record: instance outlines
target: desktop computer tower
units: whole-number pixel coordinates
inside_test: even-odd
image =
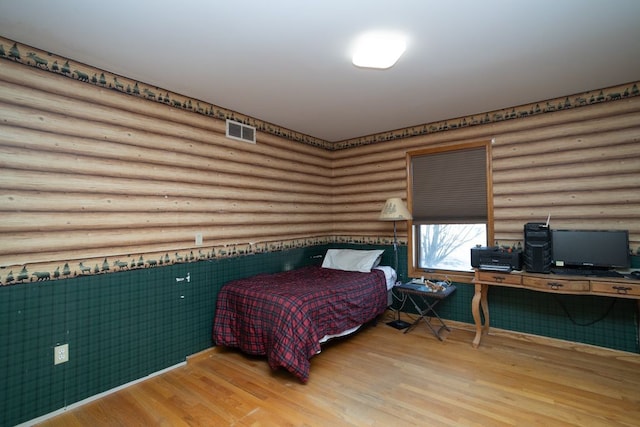
[[[526,271],[538,273],[549,273],[552,265],[552,252],[551,233],[550,229],[546,223],[527,223],[524,227],[524,262]]]

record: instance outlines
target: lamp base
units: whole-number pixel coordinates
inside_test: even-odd
[[[399,330],[405,329],[409,327],[411,324],[405,321],[398,319],[397,320],[391,321],[386,323],[387,325]]]

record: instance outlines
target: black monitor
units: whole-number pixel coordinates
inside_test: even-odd
[[[552,257],[555,267],[579,267],[609,269],[626,269],[630,268],[629,245],[629,235],[628,230],[551,230],[552,242]]]

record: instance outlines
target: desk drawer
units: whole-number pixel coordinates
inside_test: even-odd
[[[589,280],[571,280],[551,278],[533,277],[525,277],[523,281],[523,285],[530,288],[547,291],[556,291],[560,293],[584,293],[590,291],[590,284]]]
[[[626,295],[631,296],[640,296],[640,284],[636,283],[612,282],[603,281],[599,281],[591,280],[591,286],[592,292],[597,293],[614,294],[622,296]]]
[[[503,273],[499,272],[491,271],[477,271],[477,280],[484,282],[493,282],[499,284],[506,284],[521,285],[522,281],[522,276],[518,274]]]

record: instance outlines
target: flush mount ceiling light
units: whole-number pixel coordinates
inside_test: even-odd
[[[395,64],[406,49],[406,37],[398,33],[386,32],[371,32],[363,35],[357,39],[354,52],[352,59],[352,63],[356,66],[364,68],[386,69],[391,67]]]

